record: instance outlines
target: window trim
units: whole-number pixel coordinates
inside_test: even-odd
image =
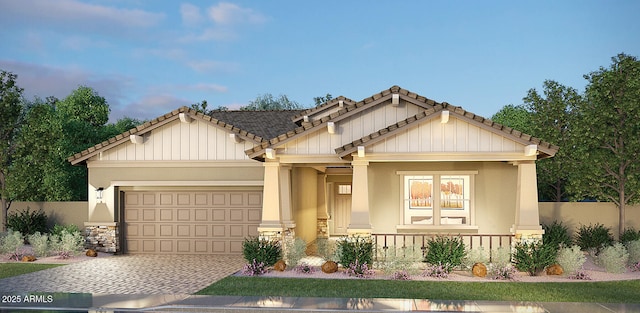
[[[478,231],[478,226],[476,225],[475,210],[475,178],[479,171],[397,171],[396,173],[399,177],[400,190],[399,201],[399,218],[400,224],[396,226],[397,232],[435,231],[442,231],[446,230],[457,231]],[[439,202],[436,206],[435,199],[432,211],[434,224],[405,224],[405,213],[410,209],[406,207],[405,194],[407,176],[432,176],[434,181],[434,186],[436,181],[439,182],[442,176],[464,176],[469,176],[469,224],[440,224],[440,217],[443,209],[441,208]]]

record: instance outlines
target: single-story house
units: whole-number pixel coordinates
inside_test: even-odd
[[[316,239],[343,235],[439,233],[488,234],[512,234],[519,238],[539,238],[543,232],[539,221],[536,174],[536,160],[554,156],[558,147],[492,121],[445,102],[440,103],[394,85],[359,102],[340,96],[311,109],[290,111],[220,111],[206,115],[184,106],[70,157],[72,165],[87,165],[89,180],[88,222],[84,224],[92,233],[92,242],[103,251],[138,253],[216,254],[241,253],[244,239],[250,236],[298,236],[311,243]]]

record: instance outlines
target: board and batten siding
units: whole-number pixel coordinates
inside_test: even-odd
[[[223,160],[248,160],[244,151],[253,147],[254,143],[245,141],[237,143],[229,137],[229,132],[201,120],[194,120],[190,123],[175,122],[160,127],[144,135],[144,144],[126,143],[102,153],[102,160],[113,161],[169,161],[182,160],[186,161]]]

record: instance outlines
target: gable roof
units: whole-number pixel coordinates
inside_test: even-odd
[[[526,145],[535,144],[542,153],[537,158],[543,158],[555,155],[559,147],[467,111],[460,107],[443,102],[437,102],[397,86],[389,88],[357,102],[342,96],[333,99],[313,108],[304,110],[262,111],[214,111],[209,116],[187,107],[182,107],[71,156],[67,160],[74,165],[85,161],[101,152],[129,141],[129,135],[142,135],[177,119],[183,113],[234,133],[244,139],[255,143],[254,147],[244,152],[251,158],[262,161],[262,156],[267,148],[274,147],[321,129],[329,122],[338,122],[365,110],[390,101],[395,93],[400,99],[425,109],[416,114],[335,149],[336,154],[342,158],[356,151],[359,145],[367,146],[414,126],[420,121],[438,116],[441,111],[448,111],[455,116],[468,122]],[[315,118],[304,122],[305,115]]]
[[[181,113],[185,113],[192,117],[211,124],[216,127],[224,129],[232,133],[237,134],[240,138],[251,141],[257,144],[264,141],[271,136],[268,131],[261,131],[260,127],[255,128],[257,133],[252,132],[238,127],[232,124],[202,113],[187,107],[182,107],[178,109],[154,119],[127,131],[106,140],[89,148],[70,156],[67,160],[73,165],[75,165],[85,161],[101,152],[127,142],[130,141],[130,135],[142,135],[178,119]],[[245,126],[250,126],[249,118],[251,118],[250,114],[239,114],[236,116],[221,114],[211,114],[218,117],[226,117],[242,124],[245,120]],[[285,114],[290,117],[292,113]],[[272,115],[277,116],[278,112]],[[281,115],[285,115],[284,110]],[[284,119],[280,116],[279,120]]]

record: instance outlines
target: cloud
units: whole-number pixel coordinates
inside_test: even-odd
[[[204,20],[204,18],[200,12],[200,10],[197,6],[187,3],[182,3],[180,9],[181,17],[184,25],[188,27],[194,27],[201,24]]]
[[[228,87],[216,84],[208,83],[201,83],[190,86],[187,86],[187,89],[199,91],[216,92],[223,93],[228,91]]]
[[[167,93],[163,94],[150,94],[142,97],[138,100],[116,108],[111,111],[110,121],[115,121],[123,117],[132,117],[140,119],[152,119],[172,111],[182,106],[190,106],[193,102],[186,99],[180,98],[170,94]]]
[[[186,65],[195,71],[200,72],[217,72],[222,71],[227,72],[231,72],[235,71],[237,67],[235,64],[216,61],[210,60],[186,60]]]
[[[221,2],[214,6],[210,7],[208,11],[209,16],[214,23],[223,25],[242,24],[258,24],[263,23],[267,20],[265,16],[258,12],[248,8],[243,8],[233,3]]]
[[[126,34],[136,29],[144,29],[156,26],[165,18],[165,14],[149,12],[137,9],[127,9],[91,4],[74,0],[58,0],[54,1],[44,0],[23,0],[19,1],[7,0],[0,0],[0,20],[8,21],[7,25],[14,23],[23,23],[28,21],[31,26],[38,25],[49,28],[54,27],[74,31],[82,30],[89,31],[97,31],[114,35],[121,35]]]

